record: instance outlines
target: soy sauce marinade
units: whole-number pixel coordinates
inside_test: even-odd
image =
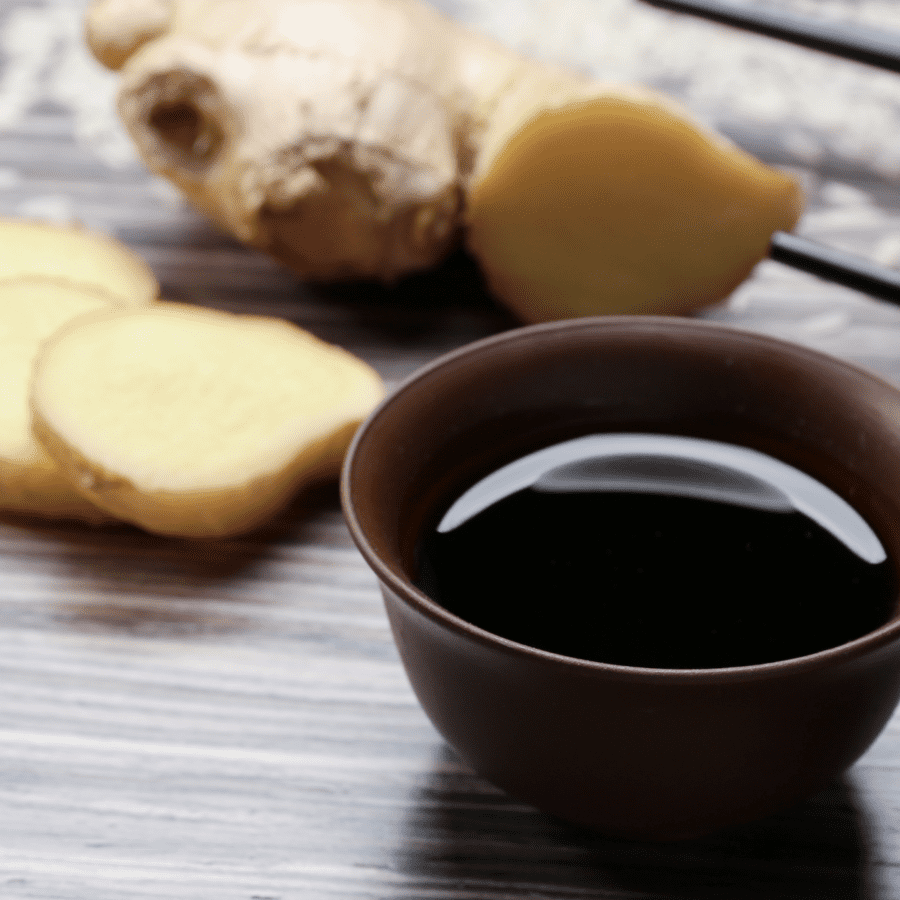
[[[602,435],[570,441],[526,457],[484,479],[460,497],[418,547],[419,586],[443,607],[481,628],[520,643],[572,657],[625,665],[659,668],[713,668],[749,665],[794,658],[846,643],[884,624],[894,612],[897,595],[894,571],[877,537],[855,511],[827,488],[797,470],[757,452],[714,442],[650,435]]]

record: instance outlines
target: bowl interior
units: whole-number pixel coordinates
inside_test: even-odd
[[[418,537],[462,490],[484,475],[522,455],[555,442],[592,433],[647,432],[713,439],[753,448],[796,466],[842,495],[872,526],[894,560],[900,559],[900,442],[896,425],[900,411],[900,392],[876,377],[837,360],[774,339],[687,319],[625,317],[570,321],[519,329],[469,346],[444,357],[406,382],[359,431],[345,468],[345,507],[357,541],[376,573],[395,588],[414,594],[414,550]]]

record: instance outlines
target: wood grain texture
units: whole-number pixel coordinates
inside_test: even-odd
[[[18,900],[559,900],[647,898],[741,900],[886,900],[900,896],[900,719],[895,718],[873,748],[838,784],[777,817],[703,840],[664,846],[611,841],[546,817],[473,776],[443,744],[414,699],[393,647],[374,578],[351,543],[333,484],[308,492],[262,533],[228,541],[193,543],[150,536],[135,529],[0,519],[0,898]],[[31,92],[10,114],[11,74],[29,74],[7,49],[0,85],[0,214],[77,219],[117,236],[149,259],[169,298],[227,309],[280,315],[364,357],[393,385],[435,355],[514,324],[488,298],[470,261],[462,257],[393,289],[359,286],[315,290],[216,232],[141,168],[102,127],[91,128],[49,88],[54,69],[66,72],[65,14],[80,4],[1,1],[0,36],[23,33],[17,13],[28,12],[33,44]],[[820,347],[900,380],[900,311],[766,263],[729,303],[706,315]],[[802,227],[807,235],[887,260],[900,256],[900,202],[895,185],[846,168],[805,170],[814,204]],[[52,41],[37,27],[53,21]]]

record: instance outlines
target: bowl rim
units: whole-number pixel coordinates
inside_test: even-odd
[[[836,370],[851,373],[897,395],[900,404],[900,388],[870,370],[847,361],[783,339],[720,322],[670,316],[621,316],[587,317],[520,326],[466,344],[441,355],[404,378],[391,393],[387,395],[358,428],[347,451],[341,471],[340,493],[344,516],[354,542],[381,585],[415,611],[458,636],[498,651],[573,670],[639,681],[704,684],[763,680],[784,675],[787,670],[797,674],[849,662],[900,641],[900,599],[893,620],[854,640],[807,655],[753,665],[701,669],[630,666],[582,659],[536,648],[487,631],[446,610],[407,579],[398,575],[373,548],[356,514],[353,496],[354,472],[361,445],[383,415],[401,396],[443,369],[455,366],[461,359],[490,352],[495,347],[522,342],[529,343],[556,332],[602,331],[651,332],[674,329],[686,333],[725,334],[732,340],[770,348],[791,359],[806,358]]]

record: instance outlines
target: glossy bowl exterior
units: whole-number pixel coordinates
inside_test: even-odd
[[[822,786],[858,759],[882,729],[900,697],[900,622],[898,618],[858,640],[809,656],[765,665],[709,670],[655,670],[582,661],[527,647],[483,631],[439,607],[413,585],[415,538],[464,487],[514,458],[557,441],[595,432],[658,432],[727,441],[769,453],[806,471],[845,497],[874,527],[894,561],[900,560],[900,390],[843,362],[777,340],[693,320],[643,317],[572,320],[510,331],[451,353],[417,373],[378,409],[358,433],[345,464],[341,495],[353,536],[381,583],[393,634],[413,688],[438,730],[474,770],[512,794],[565,819],[594,826],[609,835],[657,839],[685,838],[761,817]]]

